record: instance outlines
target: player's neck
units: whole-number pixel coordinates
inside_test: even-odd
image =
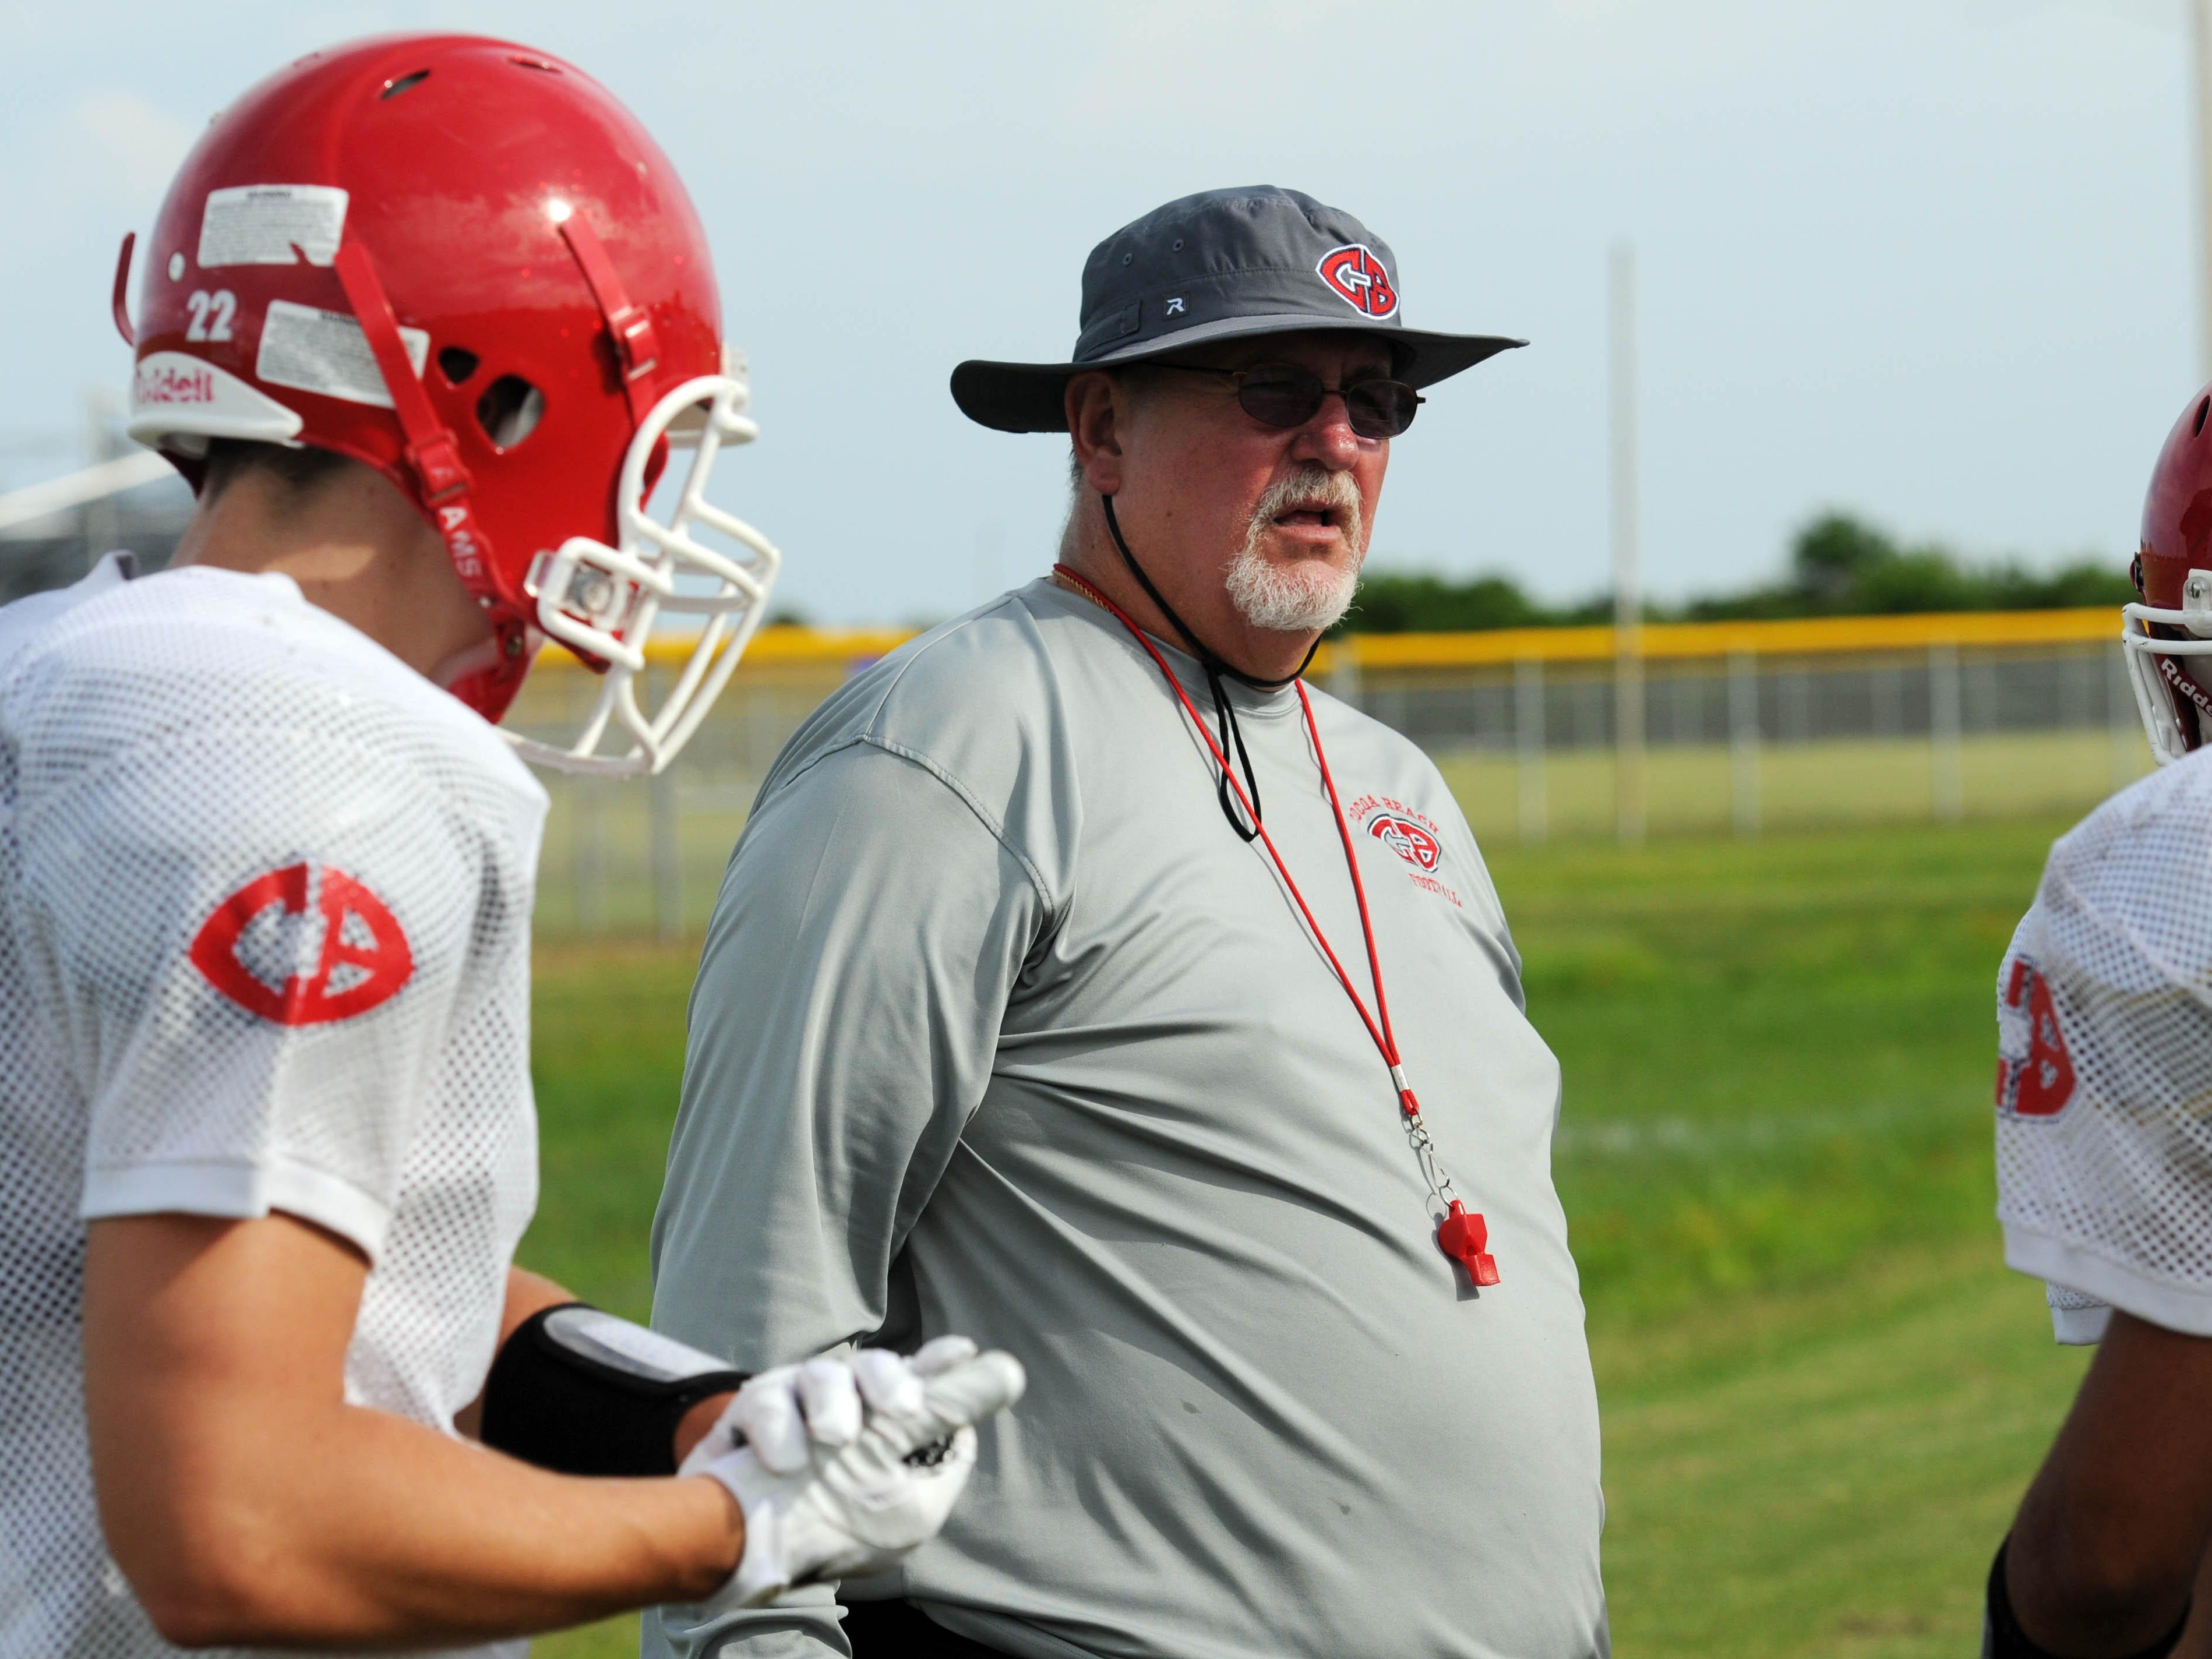
[[[440,678],[440,668],[489,640],[489,626],[452,571],[442,542],[410,504],[380,477],[360,467],[298,489],[264,472],[245,472],[213,497],[203,499],[180,542],[174,562],[290,577],[307,600],[364,633],[425,677]]]

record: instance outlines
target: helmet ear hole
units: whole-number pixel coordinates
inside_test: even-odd
[[[449,385],[458,387],[474,375],[481,362],[476,354],[456,345],[449,345],[441,349],[437,356],[441,372]]]
[[[2191,435],[2200,435],[2203,433],[2209,415],[2212,415],[2212,396],[2207,396],[2199,401],[2195,415]]]
[[[520,376],[507,374],[495,380],[478,399],[476,410],[479,425],[495,448],[504,451],[513,449],[526,440],[538,427],[546,410],[546,399],[538,389]]]

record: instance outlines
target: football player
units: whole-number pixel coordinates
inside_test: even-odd
[[[718,1361],[592,1309],[511,1265],[537,1194],[528,1039],[529,924],[545,796],[517,751],[585,772],[647,773],[665,766],[704,714],[760,616],[777,556],[764,538],[702,498],[718,451],[754,435],[723,344],[707,242],[670,165],[627,111],[575,67],[514,44],[449,36],[393,36],[312,55],[246,91],[199,139],[160,212],[131,321],[125,241],[114,310],[137,352],[131,433],[172,459],[198,494],[174,569],[143,577],[114,555],[76,586],[0,609],[0,1657],[122,1659],[191,1645],[391,1647],[483,1644],[662,1600],[770,1600],[789,1583],[883,1568],[938,1528],[975,1458],[973,1424],[1019,1393],[1015,1362],[945,1337],[910,1361],[875,1350],[741,1379]],[[524,743],[497,727],[547,635],[605,677],[572,739]],[[642,645],[658,615],[696,617],[692,653],[648,707]],[[656,495],[672,450],[690,459]]]
[[[2192,1592],[2212,1538],[2212,387],[2185,409],[2158,458],[2132,574],[2139,600],[2123,609],[2127,663],[2159,770],[2109,800],[2053,847],[2033,904],[2018,928],[1998,977],[1997,1176],[2008,1263],[2045,1281],[2057,1340],[2099,1346],[2071,1410],[1991,1567],[1985,1654],[2093,1659],[2207,1650],[2206,1619],[2190,1627]]]

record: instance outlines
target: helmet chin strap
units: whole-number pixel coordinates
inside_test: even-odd
[[[420,506],[444,537],[454,569],[485,611],[494,634],[486,647],[463,652],[438,667],[436,682],[496,723],[512,703],[544,636],[535,626],[534,607],[501,589],[486,531],[472,509],[473,481],[461,460],[454,434],[439,421],[405,352],[391,303],[364,246],[349,237],[341,245],[333,264],[381,374],[404,437],[403,459]],[[581,216],[570,214],[560,224],[560,233],[580,270],[612,340],[634,427],[641,425],[653,407],[659,348],[650,315],[634,303],[595,231]],[[586,659],[603,672],[605,664]]]
[[[471,477],[462,464],[454,434],[440,422],[405,351],[394,311],[365,247],[349,236],[334,258],[334,268],[384,381],[404,439],[402,460],[417,505],[442,536],[455,574],[483,609],[493,635],[490,656],[438,683],[495,724],[505,714],[529,670],[534,652],[527,612],[500,589],[488,535],[474,513]]]
[[[428,677],[441,689],[459,694],[455,688],[470,684],[476,677],[498,675],[507,658],[500,635],[495,632],[480,641],[446,657],[432,667]],[[523,631],[527,655],[533,659],[545,638],[536,629],[526,626]]]
[[[1222,682],[1225,676],[1259,690],[1277,690],[1301,678],[1321,643],[1318,633],[1297,670],[1289,675],[1269,680],[1235,668],[1200,640],[1163,596],[1133,555],[1121,528],[1111,494],[1100,492],[1106,526],[1121,559],[1148,598],[1176,629],[1206,674],[1213,704],[1224,764],[1216,788],[1223,815],[1233,830],[1248,843],[1258,837],[1262,815],[1260,792],[1232,702]],[[1243,773],[1252,813],[1249,823],[1239,809],[1225,762],[1232,750]]]

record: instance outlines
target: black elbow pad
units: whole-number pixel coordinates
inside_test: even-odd
[[[666,1476],[675,1474],[674,1434],[683,1415],[702,1399],[738,1388],[747,1375],[696,1349],[580,1302],[541,1310],[516,1329],[496,1355],[485,1383],[482,1421],[483,1443],[526,1462],[556,1472],[585,1476]]]

